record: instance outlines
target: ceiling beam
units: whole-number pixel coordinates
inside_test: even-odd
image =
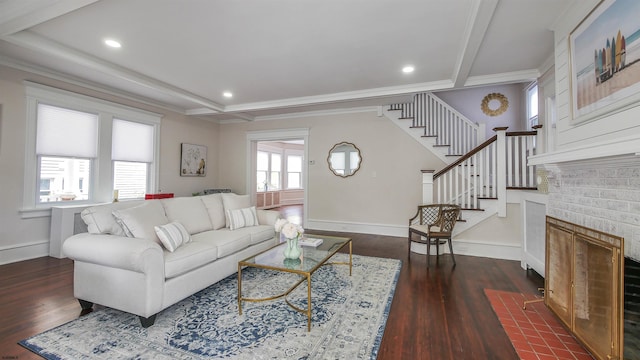
[[[78,9],[96,2],[99,0],[7,0],[0,2],[0,36],[6,36],[21,31]]]
[[[466,83],[473,64],[487,31],[497,7],[499,0],[474,0],[474,8],[471,14],[465,30],[464,39],[460,50],[460,54],[452,76],[452,80],[455,88],[460,88]]]
[[[74,64],[80,65],[121,79],[122,80],[152,89],[168,95],[194,103],[194,105],[202,106],[211,109],[212,112],[219,112],[223,111],[224,106],[215,102],[177,87],[109,62],[89,54],[82,52],[45,38],[27,30],[15,34],[3,37],[2,39],[13,44],[50,56],[54,56]]]

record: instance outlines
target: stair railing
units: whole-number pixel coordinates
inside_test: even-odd
[[[506,216],[506,189],[536,189],[535,176],[535,166],[527,166],[527,157],[535,154],[537,131],[507,132],[505,127],[493,129],[497,134],[481,144],[454,162],[438,172],[423,172],[423,202],[428,203],[451,203],[460,205],[464,209],[480,209],[480,199],[498,199],[498,216]]]
[[[389,110],[401,110],[400,119],[411,119],[412,123],[411,127],[424,129],[423,137],[433,137],[435,140],[435,146],[449,146],[448,155],[458,156],[466,153],[472,150],[484,139],[485,133],[484,126],[474,123],[432,93],[419,93],[414,96],[414,101],[410,103],[394,104],[389,106]]]

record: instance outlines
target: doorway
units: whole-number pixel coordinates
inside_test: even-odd
[[[307,191],[308,187],[308,129],[285,129],[269,131],[256,131],[247,133],[247,191],[257,208],[272,208],[291,204],[302,205],[303,223],[307,223],[308,205]]]

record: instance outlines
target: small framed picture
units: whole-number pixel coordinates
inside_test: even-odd
[[[197,145],[185,143],[181,143],[181,157],[180,176],[198,176],[202,177],[206,176],[207,164],[207,147],[202,145]]]

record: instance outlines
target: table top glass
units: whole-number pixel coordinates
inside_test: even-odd
[[[305,234],[305,238],[322,239],[323,243],[316,247],[310,246],[301,246],[302,254],[299,259],[285,259],[284,254],[284,250],[286,246],[286,242],[281,243],[255,255],[240,261],[238,265],[242,265],[299,273],[312,273],[352,240],[348,238],[309,234]]]

